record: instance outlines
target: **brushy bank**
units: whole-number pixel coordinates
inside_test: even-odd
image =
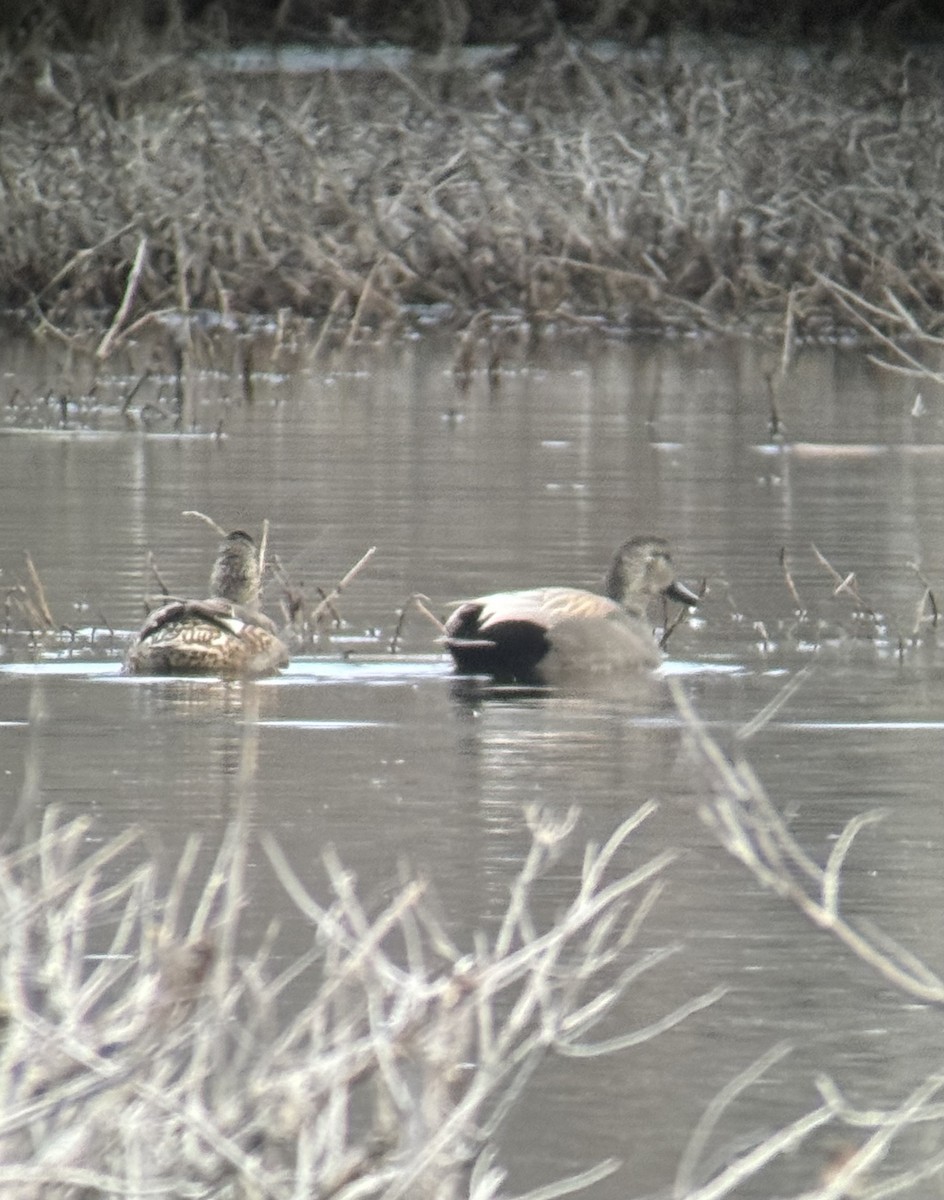
[[[494,1135],[543,1056],[611,1054],[657,1036],[723,996],[723,988],[692,999],[654,1024],[602,1040],[591,1035],[637,978],[664,960],[670,950],[645,951],[633,945],[674,853],[666,851],[626,868],[627,843],[652,806],[627,820],[604,845],[588,847],[572,900],[548,926],[531,911],[534,894],[574,827],[574,815],[530,814],[532,841],[499,926],[463,953],[439,924],[421,880],[406,880],[377,911],[364,908],[352,879],[330,851],[324,858],[332,893],[327,903],[314,899],[271,839],[263,847],[311,935],[309,947],[287,960],[274,951],[275,930],[247,955],[237,933],[247,857],[257,853],[244,820],[235,821],[208,873],[191,839],[168,887],[131,832],[102,843],[84,819],[64,824],[49,810],[38,838],[0,856],[0,964],[4,986],[0,1044],[0,1191],[23,1200],[147,1196],[287,1200],[292,1197],[489,1200],[502,1194],[503,1172],[495,1159]],[[610,1174],[618,1164],[605,1162],[540,1194],[563,1196]]]
[[[7,111],[0,133],[0,178],[7,220],[0,248],[0,304],[21,310],[37,325],[127,329],[149,314],[175,308],[267,315],[283,309],[333,325],[403,327],[427,306],[460,329],[504,313],[532,322],[602,322],[631,330],[782,330],[787,312],[796,334],[821,337],[854,324],[835,286],[888,310],[890,293],[925,330],[935,332],[944,295],[944,236],[939,199],[944,181],[944,96],[939,85],[944,50],[934,48],[888,57],[731,42],[672,40],[639,50],[579,47],[558,36],[519,63],[510,56],[468,60],[461,50],[403,65],[381,61],[356,71],[232,73],[219,58],[125,51],[120,55],[53,56],[27,70],[10,67]]]

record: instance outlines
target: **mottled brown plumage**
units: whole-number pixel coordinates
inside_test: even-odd
[[[461,603],[447,620],[445,643],[462,673],[490,675],[500,679],[524,682],[551,682],[576,676],[653,668],[663,656],[645,616],[649,600],[660,595],[690,606],[698,603],[698,595],[676,580],[667,544],[660,538],[638,537],[623,544],[617,551],[605,580],[605,595],[571,587],[545,587],[487,595]]]
[[[173,600],[151,613],[129,649],[125,662],[125,671],[132,674],[255,677],[274,673],[289,663],[288,651],[271,620],[257,608],[260,583],[258,556],[253,539],[243,531],[234,531],[221,542],[210,580],[211,597],[204,600]]]

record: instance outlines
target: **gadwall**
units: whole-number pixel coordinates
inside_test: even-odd
[[[461,673],[490,675],[503,680],[526,682],[552,682],[566,677],[616,671],[641,670],[657,666],[663,655],[645,618],[649,600],[660,595],[692,607],[700,597],[676,579],[666,541],[653,537],[638,537],[625,542],[616,552],[605,582],[605,596],[577,588],[555,586],[492,594],[463,602],[447,619],[445,643]]]
[[[274,673],[289,663],[288,649],[278,636],[274,623],[257,608],[260,584],[260,570],[255,542],[246,532],[238,530],[226,535],[219,548],[210,579],[210,598],[203,600],[172,600],[151,614],[126,654],[125,671],[132,674],[255,677]]]

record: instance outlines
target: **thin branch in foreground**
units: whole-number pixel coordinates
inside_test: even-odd
[[[729,1081],[714,1097],[691,1134],[677,1168],[672,1194],[675,1200],[682,1200],[690,1195],[697,1185],[698,1168],[710,1138],[724,1114],[735,1100],[762,1078],[764,1074],[791,1052],[792,1048],[789,1043],[779,1043]]]
[[[819,1078],[817,1085],[827,1104],[851,1126],[872,1126],[875,1132],[831,1172],[815,1194],[816,1200],[839,1200],[851,1194],[850,1185],[857,1181],[861,1182],[868,1171],[885,1159],[895,1138],[917,1124],[933,1120],[939,1123],[941,1113],[928,1106],[944,1088],[944,1071],[940,1069],[931,1072],[892,1113],[857,1114],[846,1103],[834,1083],[826,1077]],[[887,1186],[869,1190],[869,1195],[882,1196],[901,1194],[905,1186],[938,1173],[944,1168],[944,1158],[939,1151],[917,1167],[913,1163]]]
[[[316,899],[271,837],[263,846],[301,920],[311,928],[311,947],[271,979],[272,937],[248,954],[237,935],[252,822],[238,817],[208,868],[196,837],[187,844],[165,893],[133,832],[89,852],[89,820],[64,823],[47,809],[41,841],[0,857],[0,966],[10,985],[4,998],[4,1052],[0,1068],[0,1178],[16,1182],[18,1200],[43,1200],[51,1188],[72,1183],[108,1191],[114,1179],[146,1181],[142,1194],[196,1194],[220,1200],[238,1191],[278,1200],[301,1195],[498,1199],[502,1173],[494,1164],[493,1136],[547,1052],[585,1053],[586,1038],[638,978],[666,956],[635,944],[658,881],[674,856],[668,850],[626,868],[631,836],[654,808],[649,804],[623,822],[602,846],[588,845],[570,895],[552,915],[541,901],[542,882],[558,862],[576,816],[530,812],[531,847],[514,884],[505,921],[461,955],[439,929],[424,882],[409,879],[375,912],[360,900],[353,876],[329,849],[323,859],[330,896]],[[610,1054],[661,1032],[721,997],[717,988],[628,1037],[607,1037],[591,1049]],[[610,1159],[530,1192],[534,1199],[569,1194],[616,1170]],[[275,1007],[290,982],[297,998],[287,1015]],[[86,957],[104,930],[107,953]]]
[[[846,919],[839,909],[837,871],[853,837],[864,826],[879,818],[869,814],[852,820],[840,837],[841,853],[823,869],[803,850],[746,761],[729,759],[708,732],[677,680],[667,680],[694,746],[715,774],[715,792],[703,805],[702,815],[729,853],[743,863],[760,882],[795,905],[818,928],[826,930],[886,980],[914,999],[944,1006],[944,980],[907,950],[885,935],[876,936],[863,921],[858,928]]]
[[[766,726],[769,722],[786,704],[799,689],[803,686],[814,670],[813,664],[808,664],[793,676],[788,681],[767,704],[752,718],[741,726],[736,732],[735,736],[738,742],[745,742]]]
[[[260,580],[264,576],[269,529],[269,521],[266,517],[263,521],[262,530],[258,550],[257,561]]]

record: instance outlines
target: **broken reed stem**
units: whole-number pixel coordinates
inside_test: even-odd
[[[42,622],[47,630],[52,630],[56,628],[56,623],[52,615],[47,602],[43,585],[29,552],[25,552],[26,566],[36,610]]]
[[[142,235],[130,271],[122,299],[111,325],[96,350],[95,356],[100,362],[106,358],[133,303],[144,262],[148,242],[147,235]]]
[[[944,375],[932,370],[907,351],[891,337],[886,334],[864,315],[863,309],[873,313],[894,324],[905,324],[911,334],[915,333],[913,318],[904,319],[902,315],[903,309],[896,303],[896,312],[891,312],[869,303],[861,296],[823,275],[816,273],[817,280],[833,294],[840,304],[872,337],[900,359],[915,374],[944,386]],[[922,340],[929,340],[938,345],[940,341],[922,333]],[[881,360],[875,360],[877,365],[883,365]]]
[[[930,607],[932,617],[931,626],[936,628],[939,618],[939,609],[933,589],[917,564],[909,564],[925,590],[917,610],[914,630],[914,634],[916,634],[922,621],[924,609],[926,604]]]
[[[795,304],[796,288],[792,287],[788,293],[785,313],[779,366],[775,372],[771,370],[766,373],[769,402],[769,433],[772,438],[781,437],[785,431],[780,410],[780,398],[788,372],[792,364],[794,341]]]
[[[781,547],[779,554],[779,560],[784,577],[786,585],[795,605],[796,610],[799,615],[806,611],[804,606],[801,601],[788,565],[786,547]]]
[[[150,573],[154,578],[161,592],[164,597],[169,597],[170,593],[169,589],[166,583],[163,579],[158,569],[155,557],[152,551],[148,549],[147,554],[147,566]]]
[[[343,591],[369,562],[376,552],[376,547],[370,547],[358,561],[323,599],[315,607],[309,615],[309,624],[314,628],[323,612],[333,605],[334,600],[338,598]]]
[[[796,287],[791,287],[787,299],[779,374],[779,378],[781,382],[785,379],[792,364],[794,344],[794,322]]]
[[[347,335],[344,344],[344,348],[349,348],[353,343],[361,323],[363,314],[373,294],[374,288],[374,280],[380,265],[379,259],[373,263],[363,284],[357,304],[351,318]]]
[[[431,599],[422,593],[412,593],[399,611],[397,623],[389,645],[389,652],[393,654],[397,653],[406,618],[409,612],[414,609],[428,619],[437,629],[440,635],[444,635],[446,631],[444,624],[430,609]]]
[[[266,560],[267,545],[269,530],[269,521],[266,517],[263,522],[257,558],[259,577],[262,578],[265,570]]]
[[[184,517],[192,517],[201,520],[211,528],[221,538],[225,538],[228,532],[220,526],[215,520],[206,514],[197,510],[185,510],[180,514]]]
[[[839,573],[819,550],[815,544],[811,543],[811,548],[816,559],[829,573],[836,585],[833,595],[838,596],[842,593],[848,594],[870,618],[877,619],[877,614],[874,609],[865,602],[858,590],[855,573],[851,572],[844,577]]]

